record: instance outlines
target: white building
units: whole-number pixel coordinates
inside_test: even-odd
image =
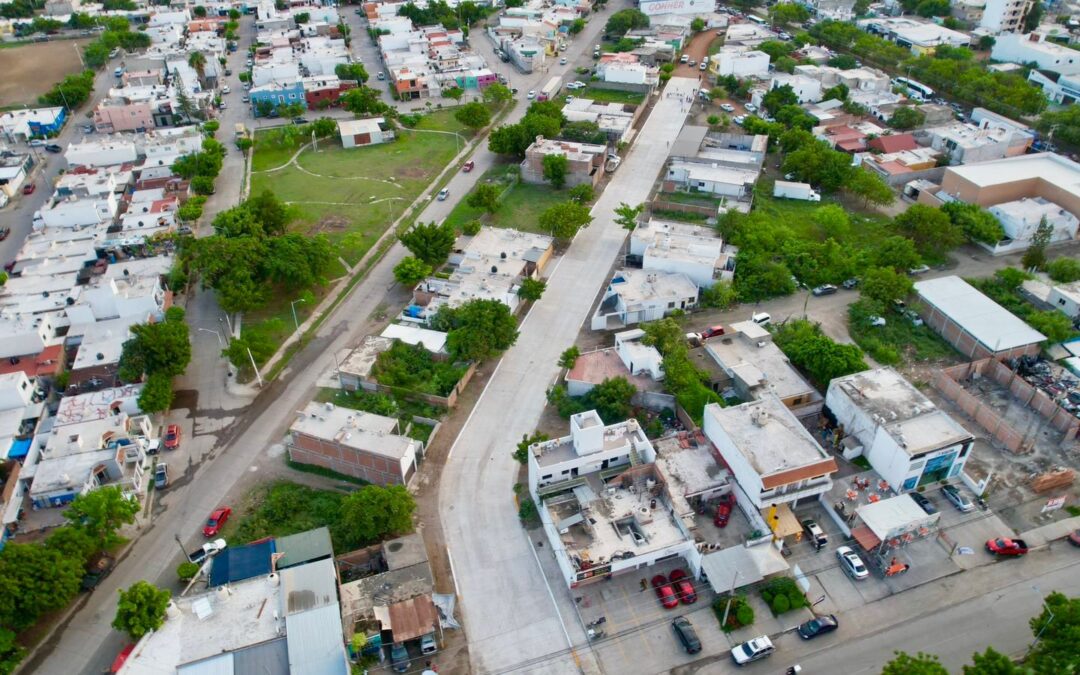
[[[1053,228],[1050,244],[1075,240],[1080,222],[1077,217],[1057,204],[1042,197],[1024,198],[1019,200],[998,204],[990,207],[988,211],[997,218],[1005,232],[1007,238],[993,245],[980,243],[996,255],[1025,250],[1030,247],[1032,239],[1043,220]]]
[[[64,155],[69,165],[74,166],[101,167],[134,162],[139,158],[134,141],[117,139],[98,141],[85,141],[81,143],[73,143],[69,145]]]
[[[766,53],[743,46],[725,46],[720,48],[718,53],[710,57],[709,69],[716,75],[722,76],[733,75],[740,78],[747,77],[765,78],[769,71],[770,57]]]
[[[826,405],[850,440],[844,442],[852,456],[864,455],[875,470],[894,490],[906,492],[928,483],[940,481],[958,475],[969,456],[974,442],[973,436],[892,368],[881,368],[834,379],[830,384],[826,396]]]
[[[596,73],[604,82],[643,85],[655,80],[656,71],[641,63],[636,55],[629,53],[611,53],[602,56],[596,68]]]
[[[799,103],[815,103],[821,101],[823,92],[821,80],[803,75],[778,73],[772,77],[768,89],[772,90],[783,86],[790,86],[797,97]]]
[[[592,319],[591,326],[593,330],[612,330],[639,323],[661,319],[675,309],[685,310],[697,306],[698,286],[683,273],[654,272],[634,269],[623,269],[616,271],[605,292],[604,297]]]
[[[1047,70],[1065,75],[1073,75],[1080,74],[1080,52],[1060,44],[1045,40],[1046,36],[1035,33],[1022,34],[1018,33],[1006,33],[997,37],[991,53],[992,59],[1020,64],[1036,63],[1039,69]]]
[[[1015,33],[1021,30],[1025,17],[1033,5],[1033,0],[986,0],[979,26],[992,33]]]
[[[643,269],[652,271],[685,274],[700,288],[711,287],[718,280],[732,280],[734,272],[734,252],[725,249],[724,243],[714,228],[651,218],[648,222],[637,226],[631,234],[629,254],[641,257]]]
[[[692,191],[740,200],[751,195],[759,173],[757,168],[751,169],[681,159],[674,159],[669,162],[666,175],[666,180]]]
[[[386,127],[385,118],[379,117],[374,118],[351,120],[339,120],[338,125],[341,141],[344,148],[360,147],[388,142],[395,138],[395,133]]]
[[[966,47],[971,44],[972,39],[970,34],[950,29],[926,20],[904,16],[900,17],[878,17],[858,21],[857,25],[873,33],[877,33],[901,46],[910,48],[912,52],[917,55],[933,51],[939,46]]]

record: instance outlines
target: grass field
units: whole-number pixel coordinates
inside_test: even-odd
[[[88,43],[89,39],[74,40],[57,40],[48,42],[24,44],[0,50],[0,91],[0,108],[25,104],[36,104],[38,98],[66,76],[80,70],[79,50]]]
[[[758,190],[755,196],[754,211],[763,213],[795,230],[797,235],[808,240],[823,241],[827,238],[827,234],[812,218],[813,212],[824,205],[832,203],[840,205],[845,211],[850,219],[851,227],[843,240],[860,247],[872,247],[890,235],[889,220],[885,215],[862,211],[847,204],[843,204],[827,198],[820,202],[811,202],[789,199],[773,199]]]
[[[528,232],[543,233],[538,224],[539,215],[548,207],[569,200],[569,190],[555,190],[547,185],[534,185],[516,181],[516,165],[506,167],[497,167],[484,174],[482,181],[496,183],[504,187],[498,210],[493,214],[488,214],[481,209],[471,207],[466,204],[466,200],[461,200],[445,221],[459,229],[468,221],[478,219],[486,225],[504,228],[511,228]]]

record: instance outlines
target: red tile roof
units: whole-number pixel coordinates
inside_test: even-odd
[[[0,360],[0,374],[8,374],[16,372],[24,372],[28,377],[55,376],[60,372],[63,364],[63,350],[62,345],[53,345],[46,348],[36,355],[20,357],[17,363],[11,363],[10,359]]]
[[[912,134],[897,134],[881,136],[869,142],[869,146],[873,149],[877,149],[884,153],[891,153],[906,150],[911,150],[919,147]]]

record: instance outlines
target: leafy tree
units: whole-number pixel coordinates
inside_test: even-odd
[[[108,62],[109,58],[110,48],[101,41],[97,40],[86,45],[83,49],[83,57],[85,62],[88,67],[96,69],[100,68]]]
[[[1005,234],[1000,222],[991,214],[983,209],[979,205],[956,201],[943,204],[941,209],[950,219],[953,223],[961,228],[967,238],[972,241],[980,241],[993,244],[1004,238]]]
[[[843,184],[843,189],[851,195],[862,198],[865,206],[871,204],[882,206],[886,206],[894,202],[895,196],[890,186],[876,173],[864,169],[852,171],[849,177]]]
[[[509,88],[499,83],[494,83],[485,88],[482,95],[485,102],[492,104],[504,104],[512,100],[513,94]]]
[[[1053,260],[1045,265],[1047,273],[1051,279],[1060,283],[1069,283],[1075,281],[1080,280],[1080,261],[1073,258],[1061,257]]]
[[[809,12],[803,5],[790,2],[782,2],[774,5],[769,9],[769,18],[773,26],[783,26],[787,24],[801,24],[809,18]]]
[[[981,51],[990,51],[996,43],[996,39],[990,35],[983,35],[978,39],[977,48]]]
[[[431,266],[412,256],[406,256],[394,267],[393,272],[395,279],[405,287],[412,288],[421,281],[429,276],[432,272]]]
[[[78,593],[84,572],[83,561],[63,556],[59,551],[36,544],[24,544],[8,542],[0,553],[0,625],[19,631],[33,625],[41,614],[63,607]]]
[[[194,223],[202,215],[206,197],[202,196],[195,196],[190,198],[182,205],[177,210],[177,216],[182,222],[189,223]]]
[[[140,508],[137,500],[125,496],[121,488],[117,486],[105,486],[84,494],[78,495],[71,503],[63,515],[71,523],[70,527],[82,530],[103,550],[116,541],[115,534],[123,525],[132,524]]]
[[[581,204],[585,204],[591,202],[595,197],[595,192],[593,186],[589,183],[582,183],[573,187],[569,191],[570,199]]]
[[[817,119],[797,105],[787,105],[779,108],[774,115],[777,122],[789,128],[795,128],[810,131],[818,124]]]
[[[543,178],[549,182],[556,189],[561,189],[565,184],[567,176],[569,172],[569,162],[566,156],[561,154],[549,154],[544,156],[542,161],[543,169]]]
[[[1020,287],[1023,281],[1031,279],[1033,276],[1025,271],[1010,267],[1006,267],[996,271],[994,275],[995,281],[1008,290],[1014,291]]]
[[[94,72],[90,69],[81,73],[68,75],[47,92],[39,97],[39,102],[45,105],[54,106],[63,106],[71,110],[77,108],[89,98],[93,90],[94,82]]]
[[[908,130],[920,127],[925,122],[926,114],[914,106],[904,106],[897,109],[886,123],[892,128],[902,130]]]
[[[779,144],[781,149],[785,154],[793,152],[798,149],[812,143],[816,142],[816,140],[811,132],[803,128],[792,128],[784,132],[779,138]]]
[[[841,188],[851,176],[852,171],[850,155],[833,149],[821,140],[804,145],[786,156],[782,167],[785,173],[794,173],[799,179],[818,186],[822,191],[832,192]]]
[[[192,9],[193,16],[200,18],[205,18],[207,13],[206,6],[197,6]]]
[[[523,434],[522,440],[518,443],[515,451],[512,456],[522,464],[528,464],[529,448],[533,445],[537,443],[549,440],[549,436],[542,432],[536,431],[531,436]]]
[[[636,392],[636,387],[623,377],[607,378],[600,384],[593,387],[585,396],[586,405],[596,410],[605,424],[613,424],[628,419],[632,414],[633,410],[631,400]]]
[[[705,21],[699,17],[695,17],[691,22],[690,27],[694,33],[698,33],[703,31],[706,29],[707,25]]]
[[[205,55],[198,51],[192,51],[188,57],[188,65],[197,72],[200,79],[203,79],[205,74],[205,68],[207,61]]]
[[[191,271],[201,276],[202,286],[216,290],[219,304],[227,312],[247,311],[260,306],[267,300],[268,292],[265,283],[265,277],[261,269],[266,259],[266,246],[263,240],[254,236],[230,237],[221,235],[196,239],[187,246],[191,259]]]
[[[492,153],[523,157],[526,150],[533,140],[528,137],[527,131],[521,123],[512,125],[502,125],[492,130],[488,136],[488,148]]]
[[[1048,311],[1036,311],[1029,314],[1026,319],[1031,326],[1048,338],[1051,343],[1061,342],[1073,336],[1074,332],[1071,321],[1068,316],[1055,310]]]
[[[1080,643],[1077,639],[1077,632],[1080,628],[1080,598],[1070,598],[1059,592],[1053,592],[1046,596],[1044,610],[1037,616],[1032,618],[1029,623],[1033,635],[1039,636],[1037,643],[1025,660],[1024,665],[1040,675],[1075,672],[1076,666],[1080,661]]]
[[[898,273],[893,269],[888,267],[880,267],[867,270],[863,276],[861,283],[861,294],[865,297],[873,299],[885,304],[890,303],[896,299],[902,299],[909,295],[913,287],[913,282],[906,274]]]
[[[855,345],[837,343],[823,333],[819,325],[804,319],[785,322],[775,333],[774,340],[794,364],[803,370],[816,382],[821,386],[826,386],[832,379],[868,369],[862,358],[862,351]]]
[[[196,176],[191,179],[190,187],[196,195],[203,196],[215,194],[214,179],[208,176]]]
[[[914,656],[896,650],[894,658],[883,666],[881,675],[948,675],[948,671],[940,663],[937,656],[920,652]]]
[[[381,101],[379,91],[368,87],[363,86],[346,91],[340,98],[342,108],[359,116],[384,114],[390,110],[389,106]]]
[[[546,287],[546,281],[529,277],[523,280],[519,288],[518,296],[527,301],[536,301],[540,299]]]
[[[460,101],[465,92],[461,87],[455,86],[451,86],[442,90],[442,95],[447,98],[450,98],[456,101]]]
[[[552,236],[559,240],[568,241],[572,239],[581,227],[588,226],[593,220],[588,208],[575,201],[567,201],[552,206],[542,212],[539,218],[539,225],[546,231],[551,232]]]
[[[822,100],[836,100],[843,101],[847,100],[850,92],[849,88],[844,83],[840,83],[822,93]]]
[[[631,206],[624,202],[622,202],[614,209],[616,216],[613,220],[624,229],[632,231],[636,228],[637,222],[640,215],[644,209],[644,202],[635,206]]]
[[[893,226],[900,233],[912,239],[922,256],[939,259],[962,243],[965,237],[963,230],[952,222],[942,210],[921,204],[914,204],[894,219]]]
[[[699,305],[706,308],[729,309],[738,303],[738,296],[732,283],[726,282],[718,282],[710,287],[702,288],[700,292]]]
[[[560,126],[564,125],[567,121],[562,111],[562,106],[558,101],[552,100],[546,101],[534,101],[529,107],[527,111],[527,115],[546,117],[556,120]]]
[[[489,183],[482,183],[476,187],[466,200],[467,205],[474,208],[479,208],[489,213],[495,213],[499,208],[499,198],[501,193],[500,189],[496,185]]]
[[[198,564],[188,561],[184,561],[177,567],[177,576],[180,581],[185,582],[189,581],[195,577],[198,573],[200,568]]]
[[[1042,2],[1037,1],[1032,6],[1024,18],[1023,25],[1023,32],[1030,32],[1037,29],[1045,13],[1045,8]]]
[[[625,9],[616,12],[610,16],[605,26],[604,34],[610,36],[621,37],[631,30],[641,28],[645,28],[649,27],[650,23],[649,17],[637,9]]]
[[[133,325],[130,330],[134,337],[124,343],[117,374],[125,381],[132,382],[139,380],[144,374],[148,375],[161,373],[169,377],[177,376],[183,373],[191,359],[191,347],[189,337],[189,329],[184,319],[184,309],[174,306],[166,310],[165,321],[154,323]]]
[[[26,650],[17,642],[15,633],[4,628],[0,628],[0,675],[10,675],[18,665],[26,657]]]
[[[325,235],[306,236],[299,233],[289,233],[267,240],[266,256],[260,269],[261,277],[264,283],[274,283],[283,285],[288,290],[298,290],[325,283],[325,273],[334,258],[332,246]]]
[[[580,355],[580,350],[575,344],[562,352],[559,359],[558,364],[561,368],[572,369]]]
[[[774,113],[782,107],[789,105],[797,105],[799,102],[797,94],[790,85],[784,85],[774,88],[765,95],[762,100],[762,106],[768,111]]]
[[[369,75],[362,63],[357,62],[335,65],[335,73],[341,80],[352,81],[356,81],[363,83],[369,79]]]
[[[453,227],[444,222],[441,226],[433,222],[428,224],[418,223],[398,238],[417,258],[433,267],[439,266],[446,260],[454,245],[456,238]]]
[[[782,263],[760,254],[740,250],[737,256],[737,263],[735,277],[735,286],[740,302],[755,302],[766,299],[791,294],[795,289],[790,270]]]
[[[412,518],[416,505],[413,497],[403,485],[380,486],[368,485],[346,496],[340,505],[343,524],[357,545],[375,542],[388,535],[406,533],[413,529]]]
[[[462,229],[463,234],[470,236],[475,236],[481,231],[482,227],[481,221],[477,219],[473,219],[463,224]]]
[[[455,112],[455,119],[468,128],[475,130],[481,129],[489,124],[491,120],[491,115],[489,109],[484,104],[477,102],[472,102],[464,105]]]
[[[171,594],[168,590],[160,589],[146,581],[139,581],[127,589],[119,591],[120,597],[112,627],[128,635],[132,641],[138,642],[144,635],[160,628],[164,623]]]
[[[512,346],[518,337],[517,323],[508,306],[497,300],[474,299],[456,308],[444,307],[440,309],[433,322],[435,329],[448,331],[447,350],[457,361],[480,361],[496,355]]]
[[[79,565],[84,565],[91,555],[98,550],[98,543],[85,529],[68,525],[55,528],[44,541],[45,548],[56,551],[66,558],[79,561]]]
[[[1021,263],[1024,269],[1033,270],[1038,270],[1043,268],[1046,263],[1046,259],[1045,250],[1051,239],[1053,234],[1053,227],[1043,216],[1035,233],[1032,237],[1030,246],[1022,256]]]
[[[963,665],[963,675],[1021,675],[1024,671],[1015,665],[1009,657],[996,651],[992,647],[988,647],[985,652],[973,654],[971,666]]]
[[[570,24],[568,28],[570,34],[575,35],[579,34],[585,28],[586,24],[585,19],[578,18],[573,20]]]
[[[146,413],[155,413],[169,410],[173,401],[173,391],[171,378],[164,373],[157,372],[149,375],[139,396],[138,403],[140,410]]]
[[[874,258],[874,264],[879,267],[887,267],[904,272],[922,264],[922,260],[912,240],[902,236],[894,235],[886,238],[876,247]]]

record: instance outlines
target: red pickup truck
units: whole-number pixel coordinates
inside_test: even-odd
[[[1021,556],[1026,554],[1029,550],[1027,545],[1022,539],[997,538],[986,541],[986,550],[991,553],[1002,556]]]

